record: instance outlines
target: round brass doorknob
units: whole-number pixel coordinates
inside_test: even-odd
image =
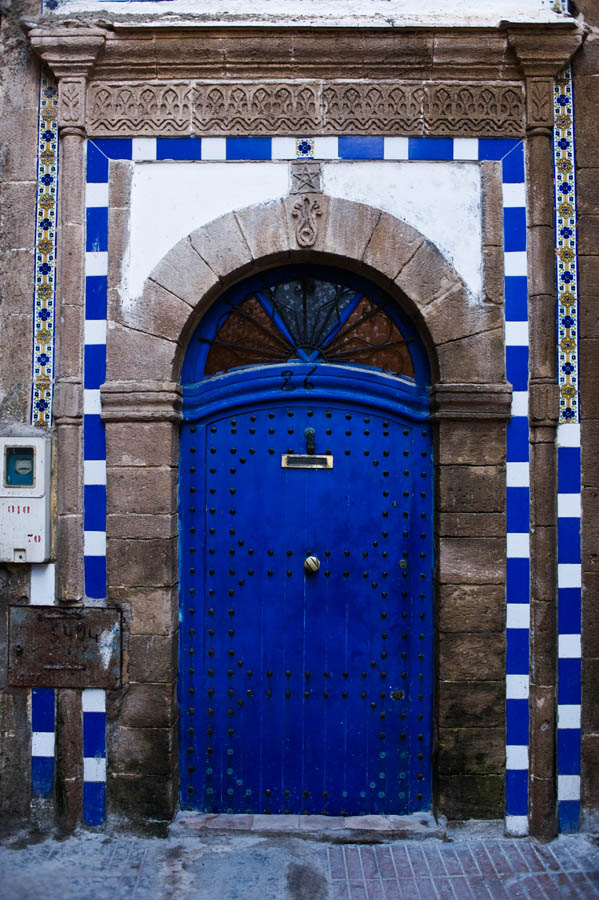
[[[320,566],[320,562],[318,558],[314,556],[308,556],[304,562],[304,568],[305,572],[309,575],[314,574],[319,570]]]

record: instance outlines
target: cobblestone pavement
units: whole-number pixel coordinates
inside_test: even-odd
[[[433,838],[372,844],[336,844],[293,836],[225,833],[197,834],[175,825],[166,839],[85,832],[65,839],[26,834],[5,839],[0,847],[0,896],[5,900],[127,900],[326,900],[493,900],[552,900],[556,898],[599,898],[599,839],[588,835],[563,836],[548,845],[525,839],[490,838],[462,829],[444,840]]]

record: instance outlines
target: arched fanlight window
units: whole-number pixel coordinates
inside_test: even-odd
[[[293,362],[305,362],[368,366],[421,383],[427,380],[427,368],[423,350],[413,327],[392,299],[368,282],[341,270],[325,267],[295,266],[269,270],[236,286],[221,297],[200,324],[192,340],[187,356],[183,381],[190,382],[240,367]]]

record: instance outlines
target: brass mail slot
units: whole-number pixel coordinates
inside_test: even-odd
[[[299,454],[283,454],[281,464],[283,468],[322,469],[333,469],[333,455]]]

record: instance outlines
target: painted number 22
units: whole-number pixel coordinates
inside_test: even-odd
[[[281,376],[283,380],[281,387],[282,390],[287,391],[292,391],[296,389],[297,385],[292,383],[291,379],[295,373],[290,369],[281,371]],[[314,383],[309,380],[312,375],[316,372],[317,366],[314,366],[306,375],[303,380],[303,386],[305,390],[313,390],[315,386]]]

